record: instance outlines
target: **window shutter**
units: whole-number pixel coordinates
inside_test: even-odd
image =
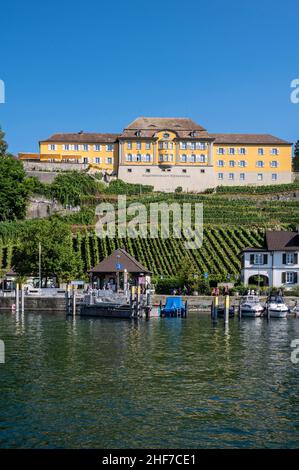
[[[298,284],[298,274],[296,271],[294,274],[294,284]]]
[[[282,272],[282,279],[281,277],[282,281],[281,280],[282,284],[285,284],[286,280],[286,272]]]
[[[250,264],[253,265],[254,263],[254,254],[251,254],[250,257]]]
[[[294,264],[298,264],[298,253],[295,253],[294,256]]]
[[[286,264],[286,253],[283,253],[282,258],[282,264]]]
[[[263,263],[265,266],[268,262],[268,255],[266,254],[264,254],[263,259]]]

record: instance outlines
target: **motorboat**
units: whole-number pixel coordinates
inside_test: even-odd
[[[241,316],[248,317],[260,317],[264,311],[264,307],[260,301],[260,299],[258,295],[256,295],[254,291],[251,291],[245,296],[241,299],[240,308],[240,312]]]
[[[271,295],[267,298],[266,305],[266,310],[270,316],[270,317],[279,318],[285,318],[289,312],[289,308],[284,301],[283,297],[280,295]]]

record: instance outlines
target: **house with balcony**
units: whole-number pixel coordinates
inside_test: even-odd
[[[282,287],[291,289],[298,285],[299,277],[299,263],[298,259],[299,251],[299,232],[287,231],[267,231],[265,235],[265,242],[263,247],[259,248],[247,248],[242,251],[242,259],[241,280],[246,285],[255,284],[258,276],[262,284],[277,288]]]

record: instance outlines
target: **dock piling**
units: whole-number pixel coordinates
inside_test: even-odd
[[[19,311],[19,284],[17,281],[16,286],[15,292],[16,296],[16,300],[15,302],[16,308],[16,312],[18,315]]]
[[[226,295],[225,298],[224,315],[224,323],[227,324],[229,323],[229,314],[230,300],[229,295]]]

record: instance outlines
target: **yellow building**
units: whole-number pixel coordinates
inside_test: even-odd
[[[128,125],[121,134],[104,134],[80,132],[76,134],[56,134],[40,143],[40,154],[19,154],[20,159],[30,161],[64,166],[80,164],[93,170],[116,176],[121,179],[128,182],[153,185],[156,190],[173,191],[178,187],[190,191],[199,191],[219,185],[237,185],[248,184],[255,185],[288,183],[292,181],[292,144],[276,137],[266,134],[220,134],[208,133],[206,129],[188,118],[156,118],[140,117]]]

